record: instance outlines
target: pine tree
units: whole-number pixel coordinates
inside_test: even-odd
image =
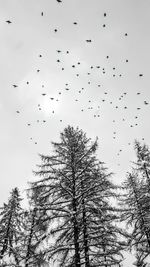
[[[1,209],[0,216],[0,260],[2,261],[5,257],[11,261],[11,255],[12,257],[12,261],[15,262],[16,266],[19,266],[19,258],[17,252],[17,246],[18,246],[21,234],[21,221],[22,209],[20,204],[21,200],[20,195],[19,197],[19,192],[18,188],[14,188],[11,193],[10,197],[7,204],[4,203],[4,205]]]
[[[117,217],[113,214],[114,210],[109,203],[109,199],[113,197],[115,186],[109,180],[111,174],[107,174],[103,164],[96,159],[97,140],[92,143],[81,130],[68,126],[60,136],[60,143],[52,143],[54,148],[54,152],[52,156],[41,155],[42,164],[38,166],[40,170],[34,173],[42,178],[31,184],[32,198],[36,198],[37,208],[46,212],[47,218],[45,216],[45,221],[49,222],[49,227],[47,227],[47,234],[54,236],[54,242],[50,245],[48,250],[50,259],[56,259],[60,266],[71,267],[80,267],[81,265],[86,267],[93,266],[120,266],[121,257],[122,257],[121,251],[123,242],[118,242],[118,235],[122,232],[111,221]]]
[[[139,178],[137,173],[129,173],[126,180],[123,184],[122,188],[126,191],[125,192],[122,198],[122,204],[124,208],[124,211],[122,215],[122,220],[125,220],[127,224],[131,227],[131,232],[129,236],[129,244],[132,249],[132,247],[134,248],[136,252],[137,262],[142,262],[146,258],[150,251],[150,239],[148,223],[148,219],[147,212],[145,208],[147,196],[144,195],[143,188],[143,184],[141,180]]]

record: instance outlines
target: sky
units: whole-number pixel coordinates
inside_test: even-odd
[[[131,0],[62,0],[61,4],[54,0],[0,0],[0,106],[0,120],[1,124],[0,135],[0,159],[1,163],[0,200],[1,205],[6,201],[12,188],[16,186],[20,188],[21,194],[24,195],[29,182],[35,179],[32,171],[37,169],[36,165],[40,163],[39,154],[50,154],[52,150],[51,141],[59,141],[59,134],[69,125],[80,128],[93,140],[98,137],[99,148],[97,154],[99,159],[105,162],[109,171],[113,173],[113,182],[120,184],[125,178],[127,172],[131,170],[132,163],[135,159],[134,146],[135,139],[150,145],[150,129],[149,125],[150,111],[150,94],[149,83],[150,55],[149,51],[150,43],[149,27],[150,23],[150,0]],[[131,256],[127,256],[124,266],[131,266]]]

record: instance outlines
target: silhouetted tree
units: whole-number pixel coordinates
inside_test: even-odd
[[[21,199],[19,195],[19,191],[18,188],[14,188],[12,191],[7,204],[4,203],[4,205],[1,209],[0,216],[0,260],[4,259],[6,256],[10,261],[14,262],[15,261],[16,266],[19,266],[19,256],[17,252],[17,247],[20,241],[21,233],[21,227],[22,209],[20,205]]]
[[[52,143],[55,152],[50,156],[40,155],[42,162],[39,166],[39,171],[34,173],[42,178],[32,183],[31,186],[32,194],[31,199],[36,199],[36,203],[37,207],[40,211],[44,211],[46,215],[44,221],[49,223],[46,230],[49,237],[54,236],[54,239],[47,250],[50,259],[57,259],[58,265],[67,267],[71,266],[80,267],[81,265],[86,267],[93,266],[120,266],[122,256],[121,251],[124,242],[118,241],[118,237],[121,233],[121,229],[117,228],[115,224],[116,215],[114,214],[115,210],[109,203],[109,199],[115,196],[114,190],[117,189],[109,179],[112,174],[107,174],[104,164],[98,161],[96,157],[97,140],[92,143],[81,130],[68,126],[61,134],[59,143]]]
[[[128,239],[130,247],[134,248],[136,252],[136,257],[138,257],[138,262],[143,261],[149,253],[150,251],[150,245],[149,224],[149,214],[147,214],[147,208],[146,210],[147,202],[146,204],[147,197],[144,193],[143,187],[144,188],[146,187],[144,186],[143,185],[143,181],[139,180],[138,173],[129,173],[126,180],[123,184],[123,189],[125,190],[124,194],[122,198],[122,204],[124,208],[124,210],[122,214],[122,220],[126,221],[127,225],[131,226],[131,232]]]

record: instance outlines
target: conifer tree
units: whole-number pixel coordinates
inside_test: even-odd
[[[21,221],[22,209],[20,204],[21,200],[20,195],[19,197],[19,192],[18,188],[14,188],[12,191],[7,204],[4,203],[4,205],[1,209],[0,216],[0,260],[2,261],[5,257],[16,264],[16,266],[19,266],[19,259],[17,251],[17,246],[18,246],[21,234]]]
[[[96,266],[120,266],[122,254],[121,253],[123,242],[118,242],[118,236],[122,231],[111,221],[117,218],[114,214],[114,210],[109,203],[109,199],[114,197],[115,186],[109,180],[111,174],[107,174],[106,170],[101,162],[96,159],[97,140],[92,143],[81,130],[68,126],[61,134],[59,143],[52,143],[54,148],[54,152],[52,156],[41,155],[42,164],[38,166],[40,170],[34,173],[42,178],[31,184],[32,198],[36,198],[37,208],[46,212],[47,218],[45,216],[45,221],[49,222],[49,227],[47,227],[47,235],[54,236],[54,241],[49,247],[47,251],[50,259],[57,259],[58,265],[67,267],[71,266],[78,267],[83,266],[87,267]]]
[[[124,210],[122,214],[122,220],[126,221],[127,225],[131,226],[131,230],[132,230],[129,236],[129,243],[130,247],[135,249],[138,265],[142,261],[144,265],[143,259],[145,259],[149,253],[150,251],[150,237],[149,232],[148,219],[147,212],[145,208],[146,203],[146,199],[144,198],[148,198],[144,195],[143,188],[143,184],[141,180],[139,179],[138,174],[133,172],[134,173],[129,173],[126,180],[123,184],[122,188],[126,191],[125,192],[122,197],[122,204],[124,208]]]

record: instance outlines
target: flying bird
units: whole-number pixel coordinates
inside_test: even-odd
[[[10,24],[13,23],[9,20],[7,20],[6,23]]]

